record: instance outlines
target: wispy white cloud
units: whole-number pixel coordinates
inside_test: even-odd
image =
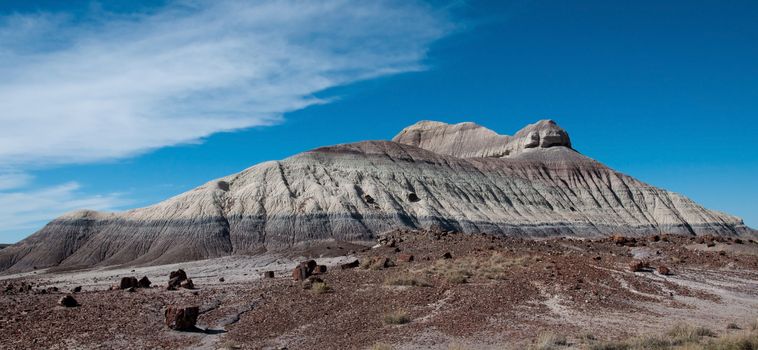
[[[0,172],[0,191],[19,188],[24,186],[30,182],[33,178],[29,174],[23,173],[14,172],[8,173],[4,173]]]
[[[150,13],[123,15],[101,15],[96,18],[73,18],[58,14],[12,15],[0,19],[0,144],[0,164],[35,165],[93,161],[128,156],[160,147],[196,141],[213,133],[276,123],[284,113],[322,102],[312,94],[318,91],[368,78],[420,69],[430,43],[448,31],[446,20],[425,5],[404,1],[349,1],[345,0],[240,2],[215,0],[211,1],[177,1]]]
[[[96,210],[111,210],[128,202],[118,194],[113,193],[105,195],[87,196],[79,192],[80,186],[76,181],[56,186],[48,187],[33,191],[5,192],[0,192],[0,222],[2,226],[0,230],[0,237],[6,242],[11,242],[21,238],[32,230],[40,227],[48,220],[67,212],[83,208],[88,208]]]
[[[309,1],[277,1],[177,0],[146,12],[126,14],[95,12],[83,16],[60,13],[13,14],[0,17],[0,193],[0,233],[33,228],[63,212],[79,208],[110,209],[122,202],[118,195],[86,196],[75,182],[23,192],[18,188],[29,184],[32,178],[27,172],[39,167],[122,158],[170,145],[197,142],[214,133],[279,123],[284,113],[325,102],[313,95],[322,90],[380,76],[423,69],[423,61],[430,44],[452,29],[443,14],[415,1],[386,0],[368,1],[331,0]]]

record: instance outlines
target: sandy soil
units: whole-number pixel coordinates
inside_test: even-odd
[[[613,339],[665,330],[677,322],[706,326],[723,335],[729,322],[745,326],[758,319],[758,243],[723,240],[710,247],[688,237],[668,236],[662,240],[640,239],[634,244],[620,245],[610,240],[550,239],[534,240],[436,232],[396,232],[391,235],[394,244],[339,257],[317,258],[318,263],[330,266],[327,273],[320,276],[330,288],[324,294],[291,279],[290,270],[305,257],[278,255],[233,257],[160,266],[112,269],[104,268],[63,273],[37,272],[0,277],[0,348],[15,349],[178,348],[323,349],[370,348],[382,343],[394,349],[527,348],[543,332],[568,335],[569,348],[582,348],[582,336],[590,333],[599,339]],[[169,305],[200,305],[201,312],[196,333],[173,331],[164,326],[163,311]],[[123,276],[147,277],[159,287],[133,291],[107,290]],[[197,288],[166,291],[169,272],[181,267],[187,272]],[[365,263],[375,257],[387,257],[396,266],[340,269],[339,265],[357,258]],[[81,305],[73,308],[60,307],[55,302],[77,285],[84,291],[72,294]],[[651,269],[631,273],[627,265],[635,259],[648,261]],[[410,322],[392,325],[385,320],[386,314],[402,312]],[[662,264],[670,268],[672,275],[662,275],[653,270]],[[278,278],[261,280],[260,273],[274,270]],[[413,255],[413,262],[402,262],[403,253]],[[21,283],[32,285],[31,290],[19,291]],[[443,253],[450,253],[452,259],[443,259]],[[321,256],[316,250],[307,253]],[[5,291],[9,283],[15,288]]]

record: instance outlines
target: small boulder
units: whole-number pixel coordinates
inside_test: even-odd
[[[225,282],[225,278],[224,277],[220,277],[218,281],[221,282]]]
[[[451,253],[449,252],[447,252],[442,255],[442,259],[451,259],[453,258]]]
[[[657,272],[662,275],[670,275],[671,273],[670,269],[667,266],[663,265],[659,265],[657,268]]]
[[[59,299],[58,304],[65,307],[75,307],[79,305],[79,303],[70,295],[66,295]]]
[[[269,278],[267,279],[275,278],[275,272],[273,271],[264,271],[262,275],[263,278]]]
[[[356,259],[350,262],[340,265],[341,270],[356,268],[360,266],[360,261]]]
[[[150,288],[151,284],[151,281],[145,276],[143,276],[138,282],[138,287],[141,288]]]
[[[71,292],[74,293],[78,293],[82,291],[82,286],[77,286],[73,288],[72,288]]]
[[[632,272],[640,272],[645,270],[646,269],[650,268],[649,263],[648,263],[644,261],[636,260],[631,262],[628,266],[629,270]]]
[[[325,274],[327,271],[327,266],[323,265],[317,265],[313,270],[312,274],[316,275]]]
[[[165,322],[168,327],[172,329],[186,331],[195,329],[196,322],[199,315],[199,307],[195,306],[187,307],[183,307],[169,306],[165,312]]]

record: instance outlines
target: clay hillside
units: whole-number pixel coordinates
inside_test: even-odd
[[[0,251],[0,271],[17,272],[56,266],[69,269],[121,264],[148,265],[297,248],[324,241],[373,242],[378,234],[393,229],[440,229],[468,233],[487,233],[512,236],[551,236],[558,235],[592,237],[619,233],[630,236],[663,233],[698,235],[735,236],[751,232],[738,217],[706,209],[679,194],[650,186],[574,151],[569,135],[553,121],[545,120],[525,127],[513,136],[500,135],[474,123],[449,124],[426,121],[405,128],[391,141],[369,141],[320,148],[282,160],[262,163],[235,174],[207,183],[195,189],[152,206],[119,213],[80,211],[61,216],[24,240]]]

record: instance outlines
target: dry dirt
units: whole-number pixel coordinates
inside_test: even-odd
[[[599,339],[616,339],[639,334],[659,332],[679,322],[705,326],[721,334],[729,332],[726,327],[730,322],[745,327],[758,318],[758,243],[723,240],[710,247],[684,236],[663,236],[658,242],[647,236],[630,245],[619,245],[611,239],[593,240],[557,238],[537,240],[451,233],[404,231],[391,234],[394,246],[358,249],[347,256],[330,256],[341,243],[309,249],[307,253],[319,256],[318,263],[328,265],[328,272],[321,277],[331,289],[321,294],[291,279],[290,270],[303,258],[287,256],[234,257],[150,267],[103,269],[57,273],[41,271],[26,274],[0,276],[0,349],[191,348],[296,349],[366,349],[383,344],[392,349],[509,348],[528,348],[543,331],[568,336],[568,348],[582,348],[581,336],[590,334]],[[163,324],[163,309],[173,304],[201,306],[197,332],[172,331]],[[160,286],[131,292],[107,289],[123,276],[147,277]],[[165,290],[169,272],[182,266],[197,289]],[[364,263],[375,256],[387,257],[397,266],[339,269],[339,265],[357,258]],[[68,309],[55,303],[75,286],[82,286],[84,291],[72,294],[81,305]],[[650,269],[632,273],[627,266],[635,259],[648,261]],[[402,312],[409,322],[402,324],[387,324],[385,315]],[[275,279],[260,279],[261,271],[276,271]],[[664,276],[654,270],[664,264],[673,274]],[[32,284],[32,291],[18,291],[21,283]],[[413,255],[413,262],[401,262],[403,253]],[[7,284],[13,284],[15,289],[6,291]]]

